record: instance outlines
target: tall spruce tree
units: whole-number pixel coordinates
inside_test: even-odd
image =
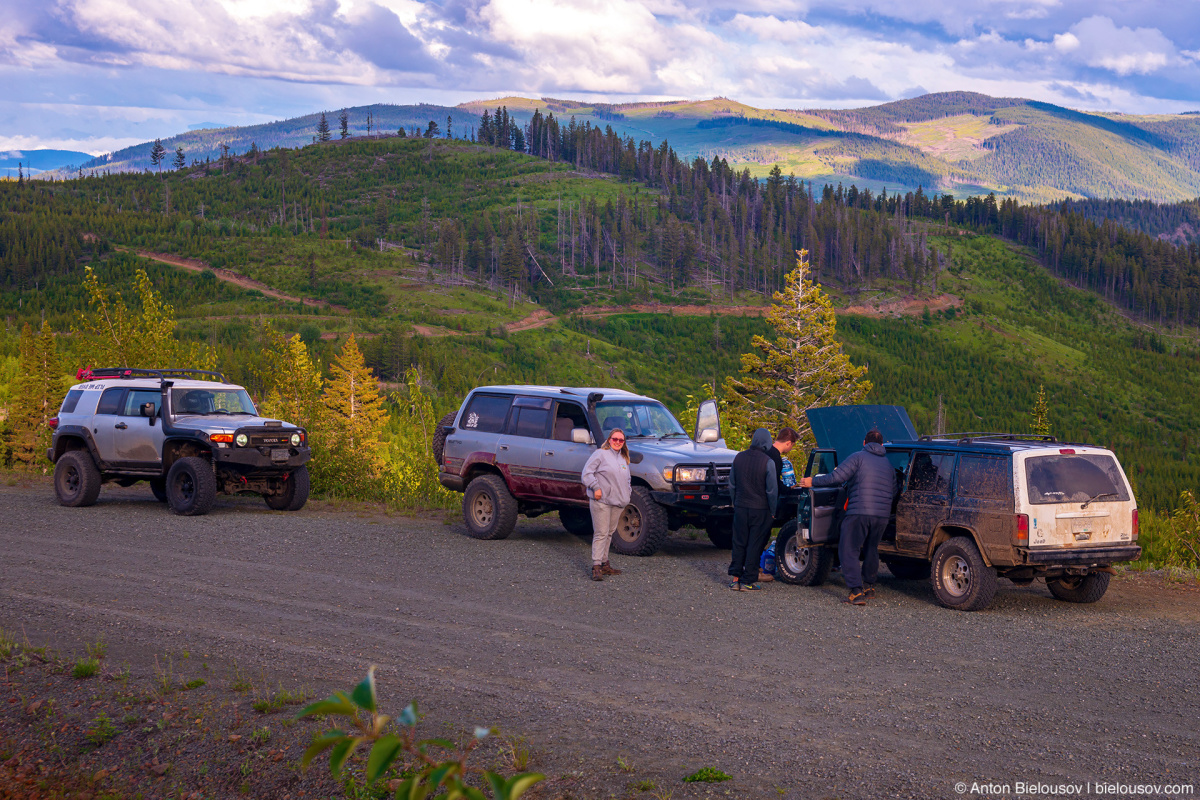
[[[153,165],[161,171],[161,165],[165,159],[166,149],[161,140],[156,138],[151,150],[151,160]]]
[[[756,351],[742,355],[741,375],[726,378],[724,390],[726,415],[731,424],[744,430],[765,427],[776,433],[784,426],[795,428],[804,444],[813,444],[812,435],[804,411],[810,407],[858,404],[870,391],[871,383],[863,379],[867,368],[853,366],[836,339],[836,317],[830,300],[807,277],[808,266],[807,251],[797,251],[796,268],[785,276],[785,289],[774,294],[774,302],[765,317],[776,333],[774,341],[756,335],[751,342]]]
[[[25,468],[49,467],[45,454],[51,438],[48,422],[56,413],[66,388],[65,381],[60,369],[56,342],[50,326],[43,325],[41,332],[35,336],[30,325],[26,323],[22,330],[19,343],[18,374],[10,417],[12,436],[12,454],[14,465]]]
[[[367,365],[352,333],[331,365],[323,399],[324,433],[329,454],[324,464],[317,465],[322,482],[330,490],[360,496],[373,496],[378,494],[384,469],[382,433],[387,421],[387,412],[374,375]]]
[[[1034,407],[1031,413],[1031,428],[1033,433],[1042,436],[1047,436],[1051,435],[1050,412],[1044,386],[1039,386],[1039,388]]]
[[[177,171],[183,169],[186,165],[186,158],[182,146],[178,146],[175,151],[175,152],[172,164],[173,168]]]
[[[321,142],[328,142],[331,138],[330,128],[327,119],[326,114],[322,111],[317,128],[317,139]]]
[[[339,116],[340,134],[340,139],[345,139],[349,137],[349,133],[348,110],[343,109]]]

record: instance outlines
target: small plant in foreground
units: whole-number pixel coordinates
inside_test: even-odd
[[[7,660],[19,651],[19,644],[16,638],[3,629],[0,629],[0,660]]]
[[[114,725],[112,720],[103,711],[93,722],[86,734],[87,738],[94,746],[99,747],[113,738],[119,733],[119,729]]]
[[[630,773],[634,771],[635,767],[628,763],[622,755],[618,755],[617,762],[619,767],[623,772]]]
[[[335,775],[339,774],[354,751],[365,743],[371,747],[364,774],[369,785],[386,773],[396,759],[406,752],[414,761],[412,768],[415,772],[401,782],[395,792],[396,800],[421,800],[432,795],[447,800],[488,800],[483,791],[465,782],[470,774],[481,774],[496,800],[517,800],[531,787],[545,778],[538,773],[522,773],[507,779],[496,773],[467,766],[468,757],[482,740],[493,733],[492,729],[477,727],[473,738],[462,746],[446,739],[416,739],[416,726],[420,716],[415,702],[409,704],[399,714],[400,735],[387,732],[391,718],[378,712],[373,665],[365,679],[348,694],[340,691],[325,700],[312,704],[299,713],[299,718],[320,714],[347,718],[351,732],[336,729],[317,737],[303,755],[302,766],[306,768],[313,758],[330,749],[330,768]],[[439,761],[429,753],[434,748],[447,751],[452,757]]]
[[[196,678],[185,683],[182,687],[186,690],[192,690],[206,685],[206,681],[204,679]]]
[[[78,679],[83,679],[92,677],[98,673],[100,668],[100,663],[98,659],[88,657],[79,659],[72,669],[72,676]]]
[[[687,777],[683,778],[684,782],[692,783],[699,782],[719,782],[729,780],[733,777],[719,769],[711,767],[703,767]]]
[[[267,697],[258,700],[252,703],[252,708],[260,713],[269,713],[280,710],[288,705],[298,705],[308,698],[303,690],[291,691],[281,687]]]
[[[262,744],[270,740],[271,736],[271,731],[266,727],[254,730],[250,737],[251,742],[255,744]]]

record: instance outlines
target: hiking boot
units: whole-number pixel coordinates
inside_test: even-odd
[[[603,575],[617,575],[622,574],[622,571],[613,567],[607,561],[600,565],[600,568]]]
[[[847,598],[842,601],[845,603],[855,605],[866,605],[866,598],[863,590],[859,589],[857,590],[851,590]]]
[[[759,582],[772,582],[776,580],[773,574],[762,572],[764,573],[760,573]]]
[[[591,580],[596,581],[602,581],[604,578],[604,573],[601,565],[593,565],[592,570],[591,576]]]
[[[862,591],[863,596],[867,599],[874,599],[876,596],[875,586],[866,586]]]

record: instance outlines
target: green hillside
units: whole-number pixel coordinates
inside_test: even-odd
[[[1079,219],[1066,226],[1052,211],[972,200],[819,191],[776,176],[760,185],[721,166],[699,165],[595,131],[579,139],[585,150],[557,162],[460,141],[399,139],[353,140],[236,158],[163,176],[127,174],[65,182],[0,185],[0,305],[6,318],[0,396],[11,391],[16,335],[24,322],[66,331],[86,300],[79,282],[85,262],[129,297],[134,269],[144,266],[178,311],[182,336],[209,342],[232,377],[261,392],[272,366],[263,362],[264,324],[301,336],[324,362],[352,331],[379,377],[393,383],[416,364],[446,410],[477,383],[556,382],[633,388],[660,397],[678,411],[702,383],[719,384],[766,326],[753,312],[777,288],[797,246],[811,249],[816,273],[841,305],[877,311],[842,317],[840,332],[853,359],[870,367],[874,402],[905,404],[922,432],[933,429],[940,394],[950,430],[1026,430],[1037,387],[1046,386],[1056,434],[1115,446],[1133,475],[1145,507],[1169,508],[1180,489],[1200,484],[1194,432],[1200,429],[1200,351],[1195,324],[1200,305],[1153,305],[1197,283],[1194,254],[1160,243],[1150,248],[1112,236]],[[1068,287],[1037,262],[1043,257],[1083,283],[1091,254],[1122,268],[1115,298],[1150,319],[1179,319],[1169,330],[1132,323],[1096,295]],[[957,233],[968,227],[1014,234],[1053,225],[1059,241],[1044,254],[989,236]],[[190,271],[133,255],[137,250],[199,260],[224,272]],[[276,299],[232,284],[246,278],[293,298]],[[72,335],[58,337],[65,362],[77,367]],[[576,157],[626,177],[575,168]],[[1174,260],[1181,268],[1165,275],[1161,266]],[[921,314],[922,303],[947,310]]]

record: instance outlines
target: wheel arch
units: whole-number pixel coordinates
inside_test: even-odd
[[[973,529],[959,525],[941,525],[935,532],[926,553],[926,559],[931,562],[938,547],[944,542],[954,538],[966,538],[972,541],[979,553],[986,566],[992,567],[993,565],[977,534]]]
[[[484,475],[490,474],[495,475],[504,480],[507,487],[507,481],[501,470],[493,464],[485,462],[476,462],[469,465],[463,472],[463,489],[464,493],[469,484],[476,479]]]
[[[83,450],[88,452],[95,461],[96,455],[91,442],[82,434],[73,432],[59,435],[55,441],[51,461],[56,463],[66,451]]]
[[[164,476],[168,473],[172,465],[181,458],[188,457],[198,457],[205,458],[211,461],[212,457],[211,449],[192,439],[169,439],[163,444],[162,461],[162,469]]]

